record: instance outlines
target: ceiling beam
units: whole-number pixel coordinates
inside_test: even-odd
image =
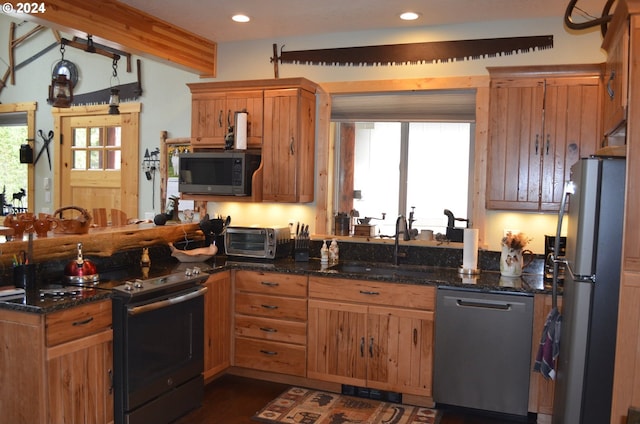
[[[126,50],[144,57],[151,57],[168,62],[186,70],[195,71],[203,77],[216,77],[216,43],[159,19],[146,13],[114,0],[89,1],[85,0],[48,0],[43,3],[46,10],[42,13],[32,13],[24,18],[64,32],[80,36],[92,35],[95,40],[99,38],[101,43],[117,49]],[[11,0],[15,7],[20,2]]]

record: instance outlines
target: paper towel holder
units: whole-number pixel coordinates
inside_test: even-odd
[[[470,276],[479,275],[481,271],[478,268],[474,269],[468,268],[464,268],[461,264],[458,269],[458,274],[465,276]]]

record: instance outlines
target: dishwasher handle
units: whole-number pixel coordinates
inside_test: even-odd
[[[507,311],[511,310],[512,306],[510,303],[496,302],[481,302],[473,300],[463,299],[457,299],[456,304],[460,307],[479,308],[486,309],[503,310]]]

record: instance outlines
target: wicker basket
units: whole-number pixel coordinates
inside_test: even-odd
[[[69,234],[84,234],[88,233],[92,218],[88,211],[82,208],[74,206],[68,206],[56,210],[53,215],[57,225],[53,230],[54,233]],[[81,214],[73,218],[64,218],[62,213],[67,210],[76,210]]]

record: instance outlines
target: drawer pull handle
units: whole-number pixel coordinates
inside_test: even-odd
[[[615,96],[615,92],[612,86],[613,81],[615,78],[615,71],[611,71],[610,77],[608,80],[606,88],[607,92],[608,95],[611,100],[613,100]]]
[[[373,337],[372,337],[370,338],[369,351],[370,357],[373,358],[374,339]]]
[[[90,317],[86,319],[87,320],[73,322],[72,325],[75,326],[79,326],[87,324],[93,321],[94,318],[92,317]]]
[[[261,353],[266,355],[273,356],[277,355],[277,352],[274,351],[260,350]]]
[[[365,342],[364,337],[361,337],[361,341],[360,346],[361,357],[364,357],[364,344]]]
[[[268,309],[273,310],[278,309],[278,306],[274,305],[270,305],[262,304],[261,307],[265,309]]]
[[[262,281],[261,284],[268,287],[278,287],[279,285],[280,284],[276,282]]]
[[[261,327],[260,330],[264,332],[271,333],[275,333],[279,330],[272,328]]]
[[[418,340],[418,332],[416,328],[414,328],[413,331],[413,340],[414,346],[417,346]]]
[[[368,291],[360,290],[360,293],[366,295],[380,295],[380,293],[378,292],[372,291]]]
[[[112,368],[111,370],[110,368],[108,371],[109,384],[110,384],[108,391],[109,394],[112,394],[114,389],[113,372]]]

